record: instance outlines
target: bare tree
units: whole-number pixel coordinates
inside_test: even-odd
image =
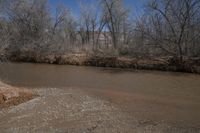
[[[106,17],[107,26],[111,34],[113,42],[114,48],[117,49],[118,45],[119,42],[121,38],[120,35],[122,32],[122,26],[124,22],[125,22],[128,15],[128,10],[124,7],[123,2],[123,0],[102,0],[103,10],[104,13]]]
[[[11,51],[29,51],[29,50],[33,51],[37,49],[42,49],[39,47],[43,47],[45,44],[45,40],[46,36],[45,32],[48,27],[49,17],[49,15],[47,9],[47,1],[45,0],[38,1],[36,0],[24,1],[26,0],[13,1],[11,0],[7,2],[9,2],[9,6],[7,7],[6,12],[7,18],[9,18],[9,25],[12,30],[10,39],[11,43],[10,48]]]
[[[60,3],[58,4],[57,5],[55,11],[55,16],[52,17],[53,24],[52,26],[52,30],[50,32],[52,33],[51,40],[52,38],[51,46],[51,50],[52,48],[55,53],[55,51],[59,52],[63,52],[69,48],[67,47],[71,47],[75,40],[76,36],[75,29],[76,31],[76,23],[73,17],[72,17],[70,9]]]
[[[79,32],[81,36],[82,40],[82,44],[89,44],[90,42],[91,36],[90,31],[92,31],[91,21],[91,17],[92,17],[90,13],[91,13],[90,10],[91,8],[89,4],[86,4],[82,1],[80,1],[80,7],[81,13],[79,21],[80,21],[79,24]]]
[[[85,27],[86,28],[82,28],[85,29],[86,33],[86,37],[89,42],[90,44],[91,42],[93,51],[97,50],[98,49],[100,44],[99,43],[99,39],[106,24],[106,17],[104,13],[103,13],[101,8],[100,7],[101,1],[97,0],[99,1],[97,1],[93,3],[87,3],[87,5],[85,1],[85,3],[81,3],[81,20],[82,20]]]
[[[184,57],[192,57],[199,56],[200,52],[200,0],[152,0],[148,2],[147,10],[144,11],[145,13],[139,17],[138,21],[133,21],[132,16],[135,20],[135,16],[130,14],[129,8],[124,5],[124,0],[98,0],[91,3],[84,1],[80,1],[80,18],[76,18],[66,5],[58,4],[52,12],[48,4],[48,0],[0,0],[0,47],[1,51],[7,50],[7,53],[44,53],[42,52],[61,53],[71,51],[75,49],[82,50],[88,49],[86,50],[90,52],[99,51],[105,52],[107,49],[113,51],[113,47],[117,54],[120,53],[137,54],[145,55],[149,56],[152,52],[161,55],[172,55],[182,61]]]
[[[148,16],[148,20],[147,20],[149,25],[146,29],[146,36],[156,44],[160,46],[160,48],[166,52],[171,54],[179,58],[179,59],[181,63],[184,56],[188,56],[190,52],[189,51],[190,48],[192,43],[196,40],[199,35],[196,30],[197,28],[198,30],[198,24],[197,26],[198,21],[197,19],[199,15],[200,9],[200,1],[198,0],[154,0],[150,2],[148,6],[151,12],[151,16]]]
[[[59,26],[61,26],[65,20],[68,15],[69,9],[68,11],[67,7],[61,4],[59,4],[56,6],[55,13],[55,17],[54,21],[55,21],[53,25],[53,34],[55,34],[58,27],[59,29]]]
[[[77,23],[73,16],[72,17],[69,13],[69,17],[68,15],[67,19],[65,19],[64,23],[64,27],[63,27],[65,34],[65,39],[68,45],[72,50],[73,48],[76,43],[78,38],[77,37]]]

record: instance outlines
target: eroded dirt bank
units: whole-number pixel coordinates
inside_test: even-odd
[[[200,73],[200,59],[198,58],[192,58],[190,59],[185,57],[181,63],[178,60],[171,57],[158,57],[154,58],[148,57],[144,58],[128,57],[121,57],[102,55],[98,55],[98,56],[90,54],[56,54],[52,55],[48,54],[41,54],[43,55],[31,53],[27,53],[27,54],[18,55],[14,55],[10,57],[9,58],[10,61],[21,62],[45,63],[54,64],[62,64],[86,66],[107,67],[118,68],[137,69],[152,70],[173,71],[185,72],[194,73]]]
[[[7,108],[11,106],[18,105],[21,103],[25,102],[32,99],[37,96],[36,93],[26,89],[22,89],[21,87],[21,89],[11,86],[5,84],[0,81],[0,111],[3,108]]]

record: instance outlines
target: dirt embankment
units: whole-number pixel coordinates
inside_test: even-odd
[[[3,83],[0,80],[0,109],[9,107],[14,105],[18,105],[19,104],[27,101],[33,99],[33,98],[37,96],[36,95],[35,93],[25,89],[21,89],[7,85]]]
[[[177,60],[171,57],[162,57],[152,58],[150,57],[146,58],[126,57],[107,56],[103,55],[95,56],[97,55],[79,54],[41,54],[43,55],[27,53],[29,54],[27,54],[19,55],[10,57],[9,60],[19,62],[26,62],[41,63],[58,64],[79,65],[91,66],[102,67],[124,68],[131,69],[139,69],[152,70],[173,71],[185,72],[196,73],[200,73],[200,58],[195,58],[197,59],[191,58],[184,58],[182,62],[181,63]]]

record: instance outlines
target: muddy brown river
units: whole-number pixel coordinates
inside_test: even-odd
[[[83,90],[89,94],[109,101],[121,107],[121,109],[130,114],[130,118],[133,116],[146,122],[164,122],[184,128],[186,127],[191,128],[200,129],[200,75],[183,73],[150,71],[132,71],[116,69],[106,68],[84,67],[64,65],[31,64],[25,63],[0,63],[0,80],[8,84],[20,87],[35,88],[58,88],[67,89],[68,87],[76,89],[77,88]]]

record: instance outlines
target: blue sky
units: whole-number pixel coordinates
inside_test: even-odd
[[[78,16],[80,11],[79,9],[78,0],[49,0],[50,5],[53,6],[57,4],[55,3],[59,3],[57,2],[64,4],[71,9],[75,16],[76,15]],[[145,5],[145,1],[148,1],[146,0],[125,0],[125,5],[129,7],[134,13],[136,15],[140,14],[143,10],[142,7],[144,3]],[[86,0],[84,1],[91,2],[96,0]]]

